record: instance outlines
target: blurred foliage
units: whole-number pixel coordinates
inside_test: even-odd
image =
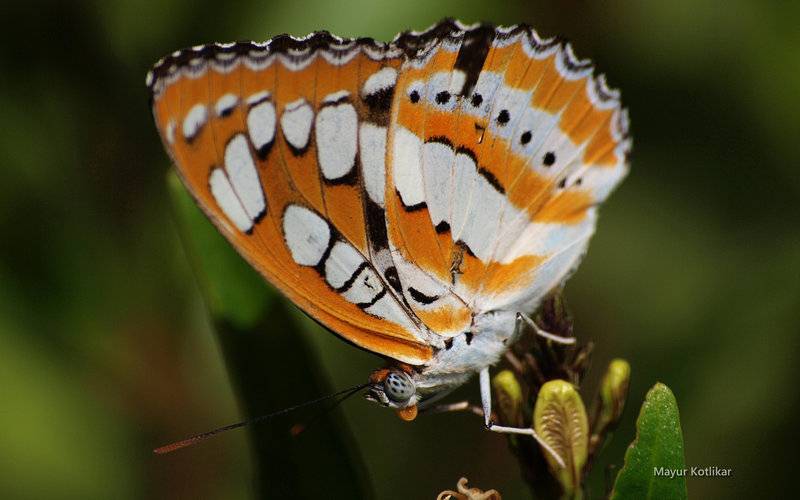
[[[687,465],[732,467],[733,478],[687,478],[689,490],[698,498],[777,497],[792,489],[794,448],[786,442],[797,421],[798,393],[782,389],[794,385],[800,318],[800,247],[797,161],[800,105],[800,3],[743,1],[484,2],[472,1],[312,1],[237,2],[166,0],[55,2],[3,2],[0,53],[0,143],[0,388],[0,490],[6,498],[251,498],[253,466],[245,433],[233,433],[168,458],[151,456],[151,449],[174,438],[241,418],[234,395],[239,382],[222,368],[225,351],[213,336],[197,281],[180,240],[163,179],[169,163],[152,125],[143,79],[150,64],[173,49],[209,41],[267,38],[282,31],[300,34],[316,29],[388,39],[401,29],[422,28],[448,14],[468,21],[529,22],[545,35],[561,34],[573,40],[578,56],[593,58],[630,107],[635,142],[632,173],[603,208],[598,230],[586,259],[566,290],[582,338],[596,341],[595,359],[626,358],[634,368],[629,400],[640,401],[654,379],[668,383],[680,403]],[[527,491],[502,436],[486,433],[473,415],[441,415],[406,424],[379,408],[354,400],[343,409],[378,499],[432,497],[462,475],[502,492],[506,498],[523,498]],[[291,315],[319,366],[292,365],[258,349],[276,331],[267,323],[259,335],[241,334],[286,385],[315,371],[335,389],[359,383],[381,361],[344,343],[293,311]],[[635,432],[633,416],[627,413],[599,461],[617,463]],[[590,369],[586,387],[590,393],[602,374]],[[599,465],[588,480],[603,485],[603,465]],[[312,426],[303,439],[329,439]],[[477,397],[472,384],[452,397]],[[244,279],[235,271],[219,270],[233,281]]]

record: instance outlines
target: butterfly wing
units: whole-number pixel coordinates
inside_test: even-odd
[[[625,175],[630,141],[618,94],[609,90],[587,62],[576,61],[568,44],[542,39],[526,25],[502,28],[445,21],[421,33],[403,33],[387,46],[368,39],[342,40],[321,31],[301,40],[281,35],[264,44],[211,45],[178,52],[158,63],[149,79],[157,125],[186,185],[219,229],[257,270],[311,316],[358,346],[414,365],[427,362],[446,337],[468,330],[474,315],[494,310],[530,307],[567,277],[581,259],[595,226],[596,208]]]
[[[554,40],[543,40],[527,26],[491,29],[482,25],[471,27],[445,23],[433,29],[444,30],[439,42],[422,45],[404,65],[398,80],[387,164],[386,212],[393,251],[403,270],[399,278],[408,293],[410,306],[434,332],[447,335],[464,329],[463,310],[479,313],[500,309],[526,310],[564,280],[580,261],[595,226],[596,208],[626,174],[629,145],[627,118],[616,92],[608,90],[602,77],[594,77],[590,63],[576,60],[569,46]]]
[[[391,97],[402,51],[369,40],[345,41],[322,32],[301,40],[281,35],[264,45],[248,44],[214,45],[181,51],[161,61],[148,79],[153,94],[153,112],[162,138],[190,192],[223,234],[258,271],[312,317],[357,346],[409,363],[422,364],[433,356],[428,332],[372,263],[371,240],[385,233],[385,222],[375,216],[369,192],[375,198],[384,183],[383,161]],[[376,220],[382,227],[370,229]]]

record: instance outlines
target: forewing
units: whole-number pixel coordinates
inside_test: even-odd
[[[370,40],[346,41],[319,32],[301,40],[282,35],[263,45],[246,43],[205,46],[178,52],[158,63],[148,79],[158,129],[188,189],[223,234],[258,271],[312,317],[346,339],[368,350],[413,364],[424,364],[432,355],[427,331],[372,262],[370,235],[381,231],[370,228],[370,204],[383,183],[383,152],[394,76],[401,63],[402,51]]]

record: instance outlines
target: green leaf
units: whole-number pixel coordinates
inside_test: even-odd
[[[613,500],[634,499],[687,499],[687,491],[685,479],[686,470],[683,447],[683,440],[677,403],[673,394],[665,384],[657,383],[648,393],[642,406],[637,422],[637,436],[626,452],[624,465],[617,477],[611,497]]]

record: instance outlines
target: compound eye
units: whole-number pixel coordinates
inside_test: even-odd
[[[415,388],[413,382],[406,377],[402,375],[393,372],[388,375],[384,381],[384,391],[388,398],[397,403],[402,403],[407,401],[415,394]]]

